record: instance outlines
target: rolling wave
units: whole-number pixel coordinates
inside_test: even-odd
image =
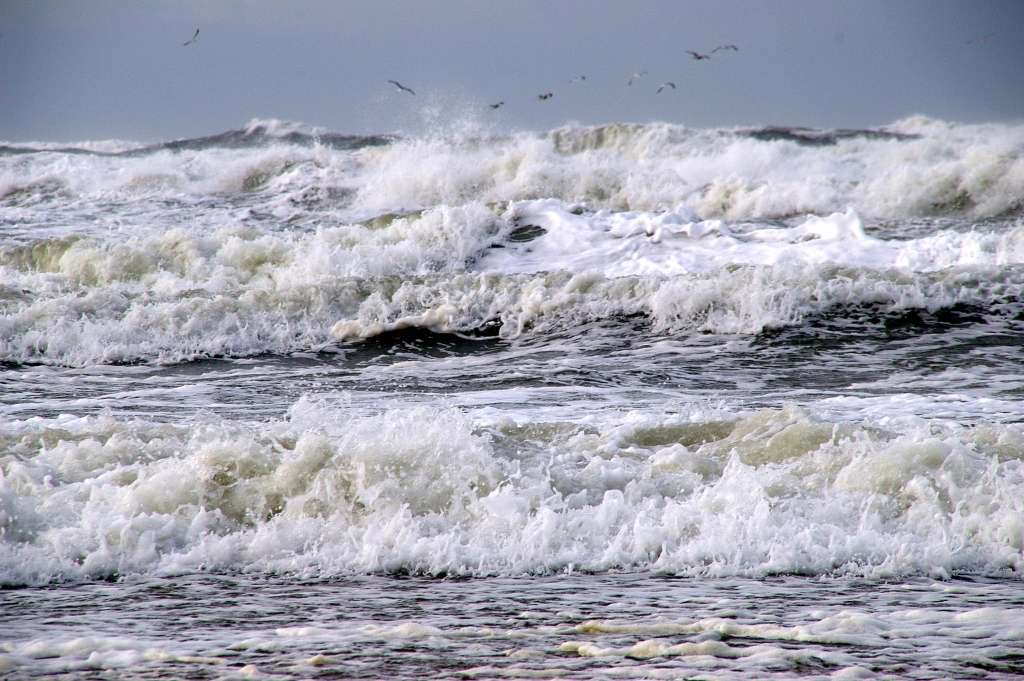
[[[995,574],[1021,569],[1023,436],[1017,425],[966,428],[895,421],[872,423],[829,422],[798,407],[736,415],[697,408],[678,414],[624,414],[602,423],[520,422],[472,417],[458,410],[422,408],[355,417],[341,407],[302,398],[285,421],[254,425],[200,420],[188,427],[103,417],[36,419],[3,423],[0,437],[16,449],[19,462],[0,478],[0,583],[20,584],[144,573],[167,576],[195,570],[232,570],[295,574],[418,573],[436,575],[538,574],[565,570],[641,570],[680,575],[846,574],[879,578],[969,571]]]

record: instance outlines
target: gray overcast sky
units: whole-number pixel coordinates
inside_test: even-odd
[[[141,2],[98,0],[0,0],[0,139],[61,141],[115,138],[147,141],[205,135],[240,127],[254,117],[307,122],[345,133],[415,132],[464,120],[493,129],[542,129],[573,121],[584,123],[668,121],[699,127],[769,124],[823,127],[878,126],[916,113],[960,122],[1024,120],[1024,1],[778,1],[715,0],[663,2],[495,1],[255,2],[228,0]],[[722,43],[736,43],[739,52],[719,52],[710,60],[695,62],[684,50],[707,52]],[[396,78],[416,91],[415,98],[386,83]],[[654,94],[658,83],[673,80],[679,89]],[[627,88],[628,75],[642,69],[650,73]],[[502,99],[507,105],[492,113],[485,105]],[[197,27],[202,30],[195,44],[183,47]],[[551,91],[555,97],[539,102],[535,95]],[[587,81],[570,85],[566,81],[581,74]],[[966,41],[995,33],[981,44]]]

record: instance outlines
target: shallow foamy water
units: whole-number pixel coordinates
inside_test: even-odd
[[[725,579],[702,580],[607,574],[508,579],[434,580],[415,578],[362,577],[331,581],[288,580],[207,575],[0,592],[0,602],[9,614],[0,660],[10,678],[50,677],[119,679],[175,676],[193,678],[644,678],[1016,678],[1024,669],[1024,600],[1017,583],[975,579],[946,582],[912,579],[896,583],[820,578]]]

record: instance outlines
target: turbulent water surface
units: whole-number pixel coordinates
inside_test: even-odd
[[[867,132],[784,129],[694,130],[666,124],[568,127],[542,133],[355,137],[270,120],[209,138],[146,146],[125,142],[0,145],[0,585],[0,672],[13,678],[283,677],[448,678],[737,678],[790,677],[1009,678],[1024,670],[1024,200],[1024,126],[955,124],[916,117]]]

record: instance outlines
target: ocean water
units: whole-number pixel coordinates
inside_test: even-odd
[[[696,130],[670,124],[573,126],[537,133],[500,134],[468,129],[421,136],[350,137],[296,123],[262,120],[219,136],[151,145],[123,142],[0,144],[0,665],[4,678],[756,678],[1012,678],[1024,670],[1024,125],[965,125],[917,117],[872,130],[737,129]]]

